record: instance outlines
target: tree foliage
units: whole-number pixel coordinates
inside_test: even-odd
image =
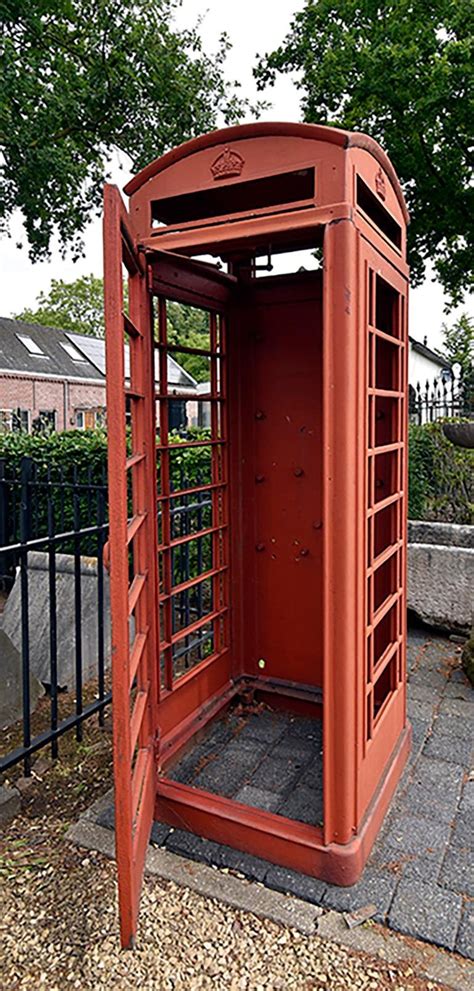
[[[462,370],[463,391],[467,407],[474,406],[474,320],[464,312],[454,323],[450,328],[447,324],[443,324],[443,350],[451,364],[459,363]]]
[[[168,337],[170,343],[208,350],[210,347],[208,314],[204,311],[188,305],[184,305],[171,301],[168,305]],[[199,382],[210,381],[210,374],[209,359],[204,356],[196,355],[176,354],[176,360]]]
[[[17,319],[46,326],[57,327],[67,331],[92,336],[104,337],[103,286],[103,280],[91,274],[69,282],[53,279],[49,293],[39,293],[35,308],[25,308],[21,313],[15,314]]]
[[[48,0],[0,0],[0,148],[3,160],[0,176],[0,226],[5,232],[12,211],[17,207],[22,211],[32,259],[47,257],[54,231],[64,247],[68,243],[77,257],[81,250],[81,235],[92,211],[100,206],[102,185],[111,151],[117,148],[130,156],[134,171],[181,141],[213,128],[221,115],[228,124],[238,119],[245,104],[236,94],[235,84],[226,83],[222,68],[229,45],[224,34],[216,55],[203,52],[198,27],[178,31],[172,19],[180,0]]]
[[[474,363],[474,320],[464,312],[454,323],[451,327],[445,323],[442,328],[443,334],[443,350],[452,365],[457,361],[461,366],[465,374],[472,370]]]
[[[473,282],[473,247],[472,126],[473,31],[474,9],[470,0],[437,0],[428,4],[422,0],[386,0],[382,4],[373,0],[306,0],[303,9],[295,15],[288,34],[280,47],[260,59],[255,71],[260,87],[274,82],[277,73],[295,72],[303,95],[302,106],[305,121],[336,125],[369,133],[388,151],[401,180],[412,218],[409,230],[409,255],[414,285],[422,281],[428,259],[452,301],[457,303]]]

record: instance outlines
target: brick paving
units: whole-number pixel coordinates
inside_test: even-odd
[[[361,879],[353,887],[340,888],[182,831],[155,822],[150,841],[183,856],[237,871],[276,890],[290,893],[325,908],[348,912],[370,902],[377,904],[377,920],[405,934],[430,942],[474,959],[474,692],[459,667],[459,658],[451,641],[416,629],[410,633],[408,651],[409,687],[408,713],[413,727],[413,745],[410,759]],[[230,713],[214,724],[207,735],[174,767],[170,777],[303,822],[320,823],[323,815],[322,758],[322,730],[320,722],[265,710],[249,717]],[[98,818],[101,825],[113,827],[113,809],[108,809]]]

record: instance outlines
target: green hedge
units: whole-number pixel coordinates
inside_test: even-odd
[[[86,431],[74,430],[42,436],[6,433],[0,435],[0,469],[5,480],[0,483],[7,498],[6,527],[2,532],[5,543],[13,543],[20,539],[20,471],[23,458],[30,457],[33,463],[31,493],[30,537],[42,537],[48,533],[48,496],[52,498],[56,532],[66,532],[74,528],[74,490],[78,505],[80,526],[94,525],[99,519],[99,493],[104,491],[107,483],[107,437],[105,429]],[[211,447],[196,447],[170,452],[170,477],[173,489],[188,488],[211,481]],[[188,432],[188,439],[207,439],[209,431],[193,429]],[[84,545],[83,553],[93,553],[94,537],[90,538],[91,549]],[[177,434],[172,437],[175,442],[182,439]],[[105,498],[105,519],[109,517]],[[130,434],[126,444],[130,453]],[[63,550],[70,550],[65,544]],[[42,483],[52,482],[49,486]]]
[[[30,458],[32,463],[29,478],[27,509],[27,534],[29,538],[42,538],[48,534],[48,500],[52,504],[54,533],[65,533],[74,529],[76,503],[79,527],[92,526],[107,519],[107,439],[104,430],[86,432],[74,430],[50,435],[0,434],[1,511],[5,518],[0,526],[0,544],[14,544],[20,539],[21,531],[20,517],[23,479],[21,468],[23,459]],[[81,548],[83,554],[97,554],[97,537],[91,534],[82,541]],[[71,542],[64,541],[57,545],[58,551],[68,553],[72,551]]]
[[[106,479],[107,461],[107,435],[105,429],[73,430],[41,436],[16,433],[0,433],[0,456],[5,466],[5,476],[19,474],[22,457],[29,456],[35,465],[38,478],[46,478],[48,472],[53,482],[61,478],[70,482],[76,477],[78,481],[99,484]],[[170,461],[171,480],[174,488],[180,487],[184,477],[191,485],[208,477],[211,459],[209,447],[195,447],[171,452]],[[189,428],[186,438],[182,438],[176,433],[170,437],[175,442],[187,439],[207,439],[209,431],[197,428]],[[130,437],[128,433],[127,446],[130,453]]]
[[[107,460],[107,436],[105,430],[98,429],[89,431],[73,430],[45,435],[31,435],[24,433],[0,433],[0,457],[5,461],[5,473],[8,477],[19,472],[21,459],[26,456],[30,457],[35,465],[39,476],[45,477],[49,471],[53,479],[59,479],[61,472],[68,479],[72,480],[75,472],[83,481],[90,475],[92,481],[99,484],[105,476]]]
[[[474,452],[453,446],[444,436],[440,422],[421,426],[409,425],[409,518],[473,524],[474,520]],[[52,481],[62,478],[67,481],[77,480],[100,485],[106,478],[107,440],[105,429],[87,431],[74,430],[42,436],[21,434],[0,433],[0,457],[4,462],[6,478],[18,473],[22,456],[29,456],[34,462],[38,479],[46,479],[48,470]],[[170,469],[173,488],[189,487],[210,481],[211,449],[196,447],[170,452]],[[187,434],[196,439],[204,439],[209,435],[206,431],[195,429]]]
[[[422,425],[410,425],[409,432],[409,518],[418,520],[423,519],[441,522],[451,522],[461,524],[474,524],[474,451],[457,447],[445,438],[440,421]]]

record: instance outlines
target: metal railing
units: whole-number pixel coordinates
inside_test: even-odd
[[[42,468],[25,456],[16,470],[9,469],[5,459],[0,459],[0,582],[6,595],[11,594],[16,581],[20,601],[18,634],[21,671],[21,743],[0,756],[0,773],[22,761],[25,775],[30,774],[32,754],[49,745],[53,759],[58,756],[58,740],[64,733],[75,729],[77,741],[81,741],[83,722],[96,714],[103,726],[104,711],[112,699],[107,676],[108,662],[105,632],[108,605],[105,586],[104,549],[108,535],[107,506],[107,485],[105,468],[100,472]],[[174,549],[172,555],[173,584],[179,586],[207,572],[211,566],[211,543],[193,535],[206,527],[212,504],[205,477],[202,482],[195,478],[192,484],[199,486],[193,493],[171,502],[170,513],[173,536],[189,538]],[[45,557],[49,664],[47,678],[42,678],[46,690],[40,727],[31,710],[30,678],[34,631],[31,627],[31,553],[40,551]],[[67,555],[71,563],[71,594],[68,601],[68,613],[74,645],[74,693],[67,696],[67,712],[60,712],[65,695],[59,678],[57,577],[58,573],[58,555]],[[83,648],[82,570],[84,557],[96,560],[95,621],[97,625],[97,653],[94,676],[85,683]],[[177,593],[173,600],[173,632],[181,630],[212,612],[212,591],[204,580]],[[173,659],[183,672],[205,657],[212,648],[212,623],[174,645]],[[181,491],[191,487],[182,470],[173,487]],[[158,510],[158,528],[161,524],[161,509]],[[134,564],[130,559],[131,578]]]
[[[102,725],[105,709],[112,699],[105,685],[104,599],[103,553],[108,531],[106,516],[107,490],[104,475],[99,482],[93,480],[91,470],[81,479],[75,469],[70,477],[64,470],[42,472],[29,457],[21,460],[19,471],[8,471],[4,460],[0,459],[0,579],[5,590],[11,590],[16,577],[20,591],[22,729],[22,743],[0,758],[0,772],[23,760],[25,774],[29,774],[32,754],[50,743],[53,758],[58,756],[58,737],[75,728],[78,742],[82,739],[82,723],[96,712]],[[32,726],[30,682],[31,678],[31,646],[34,633],[30,628],[30,575],[27,556],[33,551],[45,553],[47,559],[49,647],[49,675],[46,683],[49,700],[49,725],[33,735]],[[74,711],[61,718],[59,712],[58,647],[57,574],[56,558],[59,552],[70,555],[73,563],[73,600],[72,619],[75,658],[74,673]],[[97,647],[96,698],[85,702],[83,695],[82,614],[81,593],[81,560],[84,554],[97,558]]]
[[[411,423],[420,425],[446,418],[472,418],[474,414],[474,403],[469,390],[463,386],[462,380],[452,378],[445,381],[441,379],[431,383],[427,380],[424,385],[419,382],[415,386],[409,385],[409,418]]]

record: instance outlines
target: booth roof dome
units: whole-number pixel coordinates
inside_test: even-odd
[[[344,148],[357,147],[364,149],[375,158],[385,171],[392,183],[407,224],[409,220],[409,214],[396,172],[388,156],[374,139],[365,134],[323,125],[293,122],[275,122],[261,121],[250,124],[238,125],[212,131],[189,140],[167,152],[147,165],[130,180],[124,188],[124,192],[129,196],[136,192],[147,181],[165,169],[186,157],[206,148],[245,139],[273,136],[294,137],[302,137],[334,144]]]

